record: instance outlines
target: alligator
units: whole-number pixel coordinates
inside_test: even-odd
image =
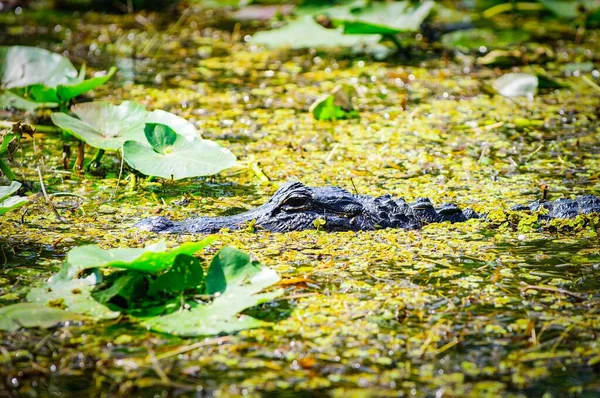
[[[299,182],[290,182],[284,184],[265,204],[255,209],[232,216],[191,218],[178,222],[162,217],[154,217],[143,220],[136,224],[139,229],[160,233],[215,233],[222,229],[239,230],[252,225],[256,228],[276,232],[299,231],[309,229],[320,229],[326,231],[350,231],[371,230],[387,228],[417,229],[426,224],[448,221],[454,223],[483,217],[471,209],[461,210],[456,204],[444,204],[436,208],[428,198],[421,198],[412,203],[408,203],[403,199],[395,199],[390,195],[375,197],[353,194],[342,188],[336,187],[308,187]],[[560,218],[573,218],[579,214],[600,213],[600,198],[593,195],[584,195],[574,199],[562,198],[551,201],[541,200],[525,205],[518,205],[511,210],[520,211],[534,211],[544,208],[548,211],[542,217],[547,219]]]

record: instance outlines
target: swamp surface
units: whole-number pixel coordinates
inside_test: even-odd
[[[0,14],[0,39],[3,44],[35,45],[66,55],[76,64],[86,63],[91,71],[119,67],[116,77],[79,100],[132,100],[179,115],[193,122],[204,136],[230,149],[239,158],[236,166],[212,177],[174,181],[145,179],[126,168],[120,176],[120,155],[105,154],[100,169],[88,174],[63,169],[61,135],[40,133],[24,141],[12,164],[22,180],[31,182],[31,193],[40,191],[38,166],[48,193],[69,193],[54,199],[61,222],[42,198],[0,219],[0,305],[23,302],[28,291],[57,271],[68,249],[93,242],[103,247],[141,247],[162,237],[132,228],[138,220],[159,214],[179,220],[188,216],[233,214],[263,204],[282,183],[296,179],[313,186],[336,185],[361,194],[430,199],[437,204],[452,202],[488,215],[488,220],[430,225],[415,231],[394,230],[330,233],[319,231],[272,233],[261,231],[221,231],[202,257],[207,259],[221,247],[230,244],[246,251],[281,274],[284,297],[246,312],[273,325],[221,337],[186,339],[150,332],[123,319],[111,322],[70,324],[46,331],[34,329],[0,333],[0,395],[48,396],[120,394],[206,396],[539,396],[600,396],[600,248],[598,215],[540,225],[536,215],[507,212],[512,206],[540,198],[545,185],[551,198],[581,194],[600,194],[599,91],[585,80],[598,82],[600,31],[590,29],[581,34],[568,24],[511,15],[495,17],[497,26],[527,30],[530,42],[505,47],[523,52],[522,62],[505,66],[482,66],[477,63],[478,52],[459,55],[418,37],[407,42],[411,52],[382,59],[348,50],[268,50],[251,44],[257,24],[230,22],[221,11],[193,7],[183,15],[142,13],[119,16],[94,13],[29,12]],[[568,87],[540,90],[534,98],[511,99],[487,93],[482,84],[510,71],[534,72],[540,69]],[[355,85],[362,94],[355,99],[360,119],[316,122],[308,111],[310,104],[342,82]],[[30,114],[1,111],[4,120],[51,124],[48,112]],[[192,235],[166,235],[168,246],[201,239]]]

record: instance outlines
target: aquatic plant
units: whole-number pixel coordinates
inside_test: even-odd
[[[34,109],[38,107],[59,107],[66,108],[72,99],[105,83],[116,73],[116,67],[112,68],[104,75],[85,80],[86,70],[85,64],[78,72],[68,58],[41,48],[22,46],[0,46],[0,90],[6,90],[11,94],[3,94],[0,104],[22,109]]]
[[[14,181],[8,186],[0,186],[0,215],[6,213],[24,205],[29,201],[26,197],[16,196],[11,196],[15,193],[20,189],[21,183]]]
[[[206,274],[199,260],[191,255],[213,243],[214,238],[209,237],[199,242],[189,242],[168,251],[164,241],[139,249],[120,248],[104,250],[93,244],[75,248],[70,251],[60,272],[56,274],[42,287],[32,289],[26,298],[37,305],[57,306],[81,318],[92,320],[113,319],[122,314],[128,315],[131,320],[149,329],[171,334],[189,336],[218,334],[263,326],[269,324],[249,316],[237,315],[243,310],[274,299],[284,292],[280,289],[265,293],[259,293],[280,280],[276,272],[251,259],[249,255],[232,247],[224,247],[212,258]],[[102,270],[114,271],[104,278]]]
[[[231,152],[212,141],[201,139],[200,134],[192,123],[174,114],[161,110],[147,111],[143,105],[133,102],[125,101],[118,105],[114,105],[109,102],[100,101],[88,103],[78,104],[71,107],[71,111],[77,118],[61,112],[53,113],[51,117],[54,123],[65,131],[101,151],[94,158],[93,162],[98,162],[104,150],[117,150],[123,148],[124,159],[133,168],[147,175],[177,179],[215,174],[235,164],[236,158]]]

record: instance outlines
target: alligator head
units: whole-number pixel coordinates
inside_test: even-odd
[[[326,231],[372,230],[382,228],[398,228],[411,229],[418,228],[425,223],[446,221],[458,222],[477,217],[476,213],[469,211],[464,212],[454,205],[445,205],[436,209],[428,199],[422,199],[410,205],[401,199],[395,200],[389,195],[374,197],[363,195],[354,195],[339,187],[308,187],[299,182],[291,182],[283,185],[271,198],[267,203],[253,210],[232,216],[224,217],[206,217],[192,218],[177,223],[164,217],[157,217],[144,220],[135,225],[141,229],[155,232],[170,233],[214,233],[226,227],[233,230],[244,228],[252,222],[257,228],[277,232],[294,231],[319,228]]]

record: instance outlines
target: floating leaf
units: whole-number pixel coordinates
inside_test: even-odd
[[[360,113],[354,109],[351,98],[353,87],[338,85],[331,93],[320,98],[312,104],[309,110],[316,120],[336,120],[358,118]]]
[[[22,184],[16,181],[14,181],[8,186],[0,186],[0,201],[1,201],[19,190]]]
[[[211,335],[222,333],[229,333],[244,329],[263,326],[267,324],[250,316],[237,316],[239,312],[264,302],[269,301],[283,294],[282,288],[273,292],[260,294],[259,292],[279,281],[279,277],[276,272],[255,262],[251,262],[246,254],[234,248],[227,248],[220,250],[217,261],[225,276],[226,288],[211,304],[205,305],[190,303],[191,309],[171,313],[167,315],[147,318],[140,323],[149,328],[160,332],[186,336]],[[209,282],[210,271],[207,280],[207,285]]]
[[[51,117],[54,124],[93,147],[105,149],[120,149],[126,140],[143,140],[143,130],[146,117],[148,113],[143,105],[130,101],[126,101],[116,106],[108,102],[99,101],[97,102],[77,104],[71,107],[71,112],[76,115],[79,119],[70,116],[64,113],[53,113]]]
[[[61,85],[80,82],[79,73],[67,58],[44,49],[24,46],[0,46],[0,84],[2,89],[22,88],[40,84],[50,87],[54,87]]]
[[[135,102],[125,101],[118,105],[103,101],[78,104],[71,107],[71,112],[79,118],[76,118],[63,113],[52,113],[52,120],[54,124],[93,147],[104,149],[120,149],[127,140],[145,142],[144,129],[145,123],[153,123],[158,122],[169,126],[180,134],[189,137],[198,137],[199,134],[193,124],[173,114],[159,110],[148,112],[143,105]]]
[[[125,302],[129,303],[145,295],[148,289],[147,287],[148,275],[137,272],[127,272],[117,275],[111,285],[106,289],[92,292],[92,297],[100,303],[106,305],[117,296],[122,298]]]
[[[567,19],[575,19],[584,14],[589,14],[599,9],[600,9],[600,1],[596,0],[576,0],[578,1],[570,0],[537,0],[541,3],[550,11],[560,18]]]
[[[40,287],[32,289],[27,296],[27,301],[44,305],[60,306],[71,312],[89,316],[95,319],[112,319],[118,317],[120,313],[112,310],[96,301],[91,294],[92,290],[99,281],[99,277],[96,272],[87,277],[80,279],[64,279],[61,274],[53,275],[46,284]]]
[[[509,73],[500,77],[493,82],[492,86],[495,91],[504,96],[511,98],[524,96],[527,97],[532,98],[537,91],[538,85],[538,79],[536,75],[524,73]]]
[[[182,292],[186,290],[200,287],[204,281],[204,273],[201,265],[195,257],[185,254],[179,254],[175,259],[173,265],[165,272],[158,276],[154,282],[150,286],[148,292],[149,297],[162,293],[171,293]]]
[[[140,249],[134,248],[118,248],[105,250],[95,245],[87,245],[74,248],[67,255],[67,261],[61,272],[64,278],[71,278],[76,276],[84,269],[107,267],[130,270],[153,274],[163,271],[171,267],[176,257],[180,254],[185,254],[192,255],[202,249],[210,245],[216,239],[210,236],[198,242],[187,242],[171,250],[167,250],[164,240],[158,242]]]
[[[434,1],[425,1],[414,5],[411,1],[399,1],[397,2],[371,2],[363,7],[357,7],[354,3],[344,7],[334,7],[331,11],[326,13],[331,19],[334,26],[343,26],[344,33],[349,34],[374,34],[391,35],[406,32],[411,32],[418,31],[422,22],[426,19],[434,5]]]
[[[312,17],[308,16],[291,22],[280,28],[269,31],[256,33],[252,39],[252,43],[258,45],[263,45],[271,48],[286,47],[294,49],[310,48],[341,47],[354,47],[377,43],[382,37],[378,35],[362,35],[350,36],[344,35],[341,31],[333,29],[327,29],[314,21]]]
[[[13,181],[10,186],[0,186],[0,215],[6,213],[24,205],[28,202],[28,198],[19,196],[11,197],[8,197],[16,192],[21,186],[20,182]]]
[[[210,140],[192,139],[177,134],[167,126],[159,124],[148,124],[146,135],[149,145],[134,141],[126,141],[123,147],[125,160],[130,166],[144,174],[161,177],[167,179],[171,178],[176,180],[190,177],[211,175],[219,172],[234,165],[236,160],[235,156],[227,149]]]
[[[50,328],[64,322],[82,319],[80,315],[62,310],[63,309],[48,307],[34,303],[19,303],[0,308],[0,330],[12,332],[22,328]]]
[[[40,48],[21,46],[6,47],[2,46],[0,50],[0,80],[2,89],[16,89],[21,94],[26,93],[27,99],[31,99],[36,102],[49,103],[66,103],[76,96],[93,89],[105,83],[116,73],[116,68],[112,67],[106,75],[85,80],[85,66],[79,73],[67,58]],[[31,109],[31,105],[21,101],[13,101],[13,107],[23,106],[27,109]]]
[[[58,103],[51,103],[37,102],[26,99],[10,91],[5,91],[0,94],[0,108],[5,109],[11,108],[16,109],[27,111],[32,111],[41,108],[53,108],[58,107]]]
[[[441,41],[445,46],[462,51],[478,50],[482,47],[489,48],[501,48],[520,43],[528,40],[530,36],[527,32],[520,30],[511,30],[495,31],[491,29],[470,29],[466,30],[460,30],[443,35]]]

